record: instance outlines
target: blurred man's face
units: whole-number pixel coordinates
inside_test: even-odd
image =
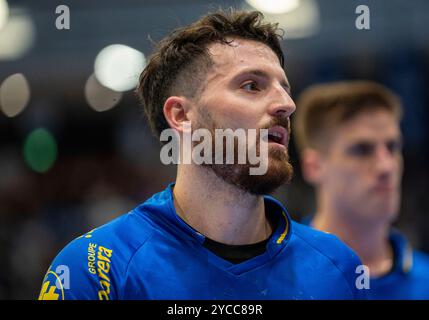
[[[290,130],[289,117],[295,110],[295,105],[290,96],[290,85],[276,55],[269,47],[256,41],[236,39],[229,45],[216,43],[209,46],[209,50],[215,65],[209,72],[204,88],[196,103],[196,111],[191,121],[195,124],[194,128],[218,129],[258,129],[267,129],[276,131],[281,136],[274,139],[269,138],[268,151],[268,169],[265,175],[249,175],[249,164],[214,164],[206,166],[226,181],[245,190],[254,194],[271,193],[278,187],[292,178],[292,168],[288,161],[288,146]]]
[[[381,221],[391,222],[395,217],[399,209],[400,197],[400,187],[403,165],[403,161],[401,153],[401,135],[398,121],[394,115],[385,110],[375,110],[368,112],[364,111],[339,127],[335,132],[326,154],[321,157],[323,172],[320,184],[328,198],[332,200],[338,212],[349,214],[360,221],[371,222]]]

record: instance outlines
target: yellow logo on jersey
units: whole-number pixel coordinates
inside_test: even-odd
[[[46,281],[44,281],[38,300],[64,300],[64,292],[63,287],[61,281],[56,273],[52,271],[49,271],[45,277]],[[59,283],[60,287],[61,288],[57,288],[56,284]],[[53,280],[52,286],[51,284],[51,280]]]

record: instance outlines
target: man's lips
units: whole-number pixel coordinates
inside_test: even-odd
[[[374,188],[375,191],[388,192],[390,192],[394,190],[394,188],[390,186],[378,186]]]
[[[381,185],[376,185],[373,189],[374,192],[378,194],[380,193],[383,194],[389,194],[395,191],[396,187],[390,184],[379,184]]]
[[[268,129],[268,142],[280,144],[286,147],[288,142],[288,133],[287,129],[282,126],[274,126]]]

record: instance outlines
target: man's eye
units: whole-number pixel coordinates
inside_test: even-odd
[[[402,149],[402,143],[399,141],[389,141],[386,146],[390,153],[393,154],[400,152]]]
[[[349,154],[360,157],[365,157],[369,156],[373,153],[374,149],[374,146],[370,144],[365,143],[361,143],[355,145],[348,149],[349,153]]]
[[[259,88],[256,82],[254,81],[250,81],[252,82],[248,82],[242,85],[241,88],[247,91],[259,91]]]

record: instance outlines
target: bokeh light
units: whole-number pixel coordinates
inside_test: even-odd
[[[293,10],[297,8],[300,4],[300,0],[246,0],[248,4],[255,8],[256,9],[269,14],[281,14],[292,11]]]
[[[31,48],[35,42],[36,28],[31,16],[27,10],[18,8],[11,11],[6,23],[0,30],[0,60],[15,60],[24,56]]]
[[[146,61],[143,53],[128,46],[118,44],[114,44],[106,47],[100,51],[95,60],[94,71],[95,75],[100,83],[104,86],[112,90],[119,92],[127,91],[132,89],[137,85],[139,76],[145,65]]]
[[[0,31],[2,28],[6,23],[8,19],[9,13],[9,9],[8,4],[6,0],[0,0]]]
[[[54,164],[57,158],[57,144],[54,137],[47,129],[43,128],[38,128],[29,133],[24,143],[24,158],[28,166],[33,170],[40,173],[44,173],[48,171]]]
[[[114,91],[101,85],[94,75],[93,73],[88,79],[85,85],[85,97],[90,107],[96,111],[101,112],[106,111],[116,106],[120,101],[122,97],[122,93]]]
[[[249,10],[257,9],[263,12],[265,20],[274,23],[278,23],[279,28],[285,30],[284,39],[298,39],[313,36],[320,32],[321,26],[320,10],[317,1],[313,0],[300,0],[280,1],[272,0],[268,1],[264,0],[246,0],[242,9]]]
[[[0,107],[4,114],[9,117],[15,117],[23,111],[27,105],[30,99],[30,88],[28,82],[23,74],[17,73],[10,76],[4,80],[0,87]]]

